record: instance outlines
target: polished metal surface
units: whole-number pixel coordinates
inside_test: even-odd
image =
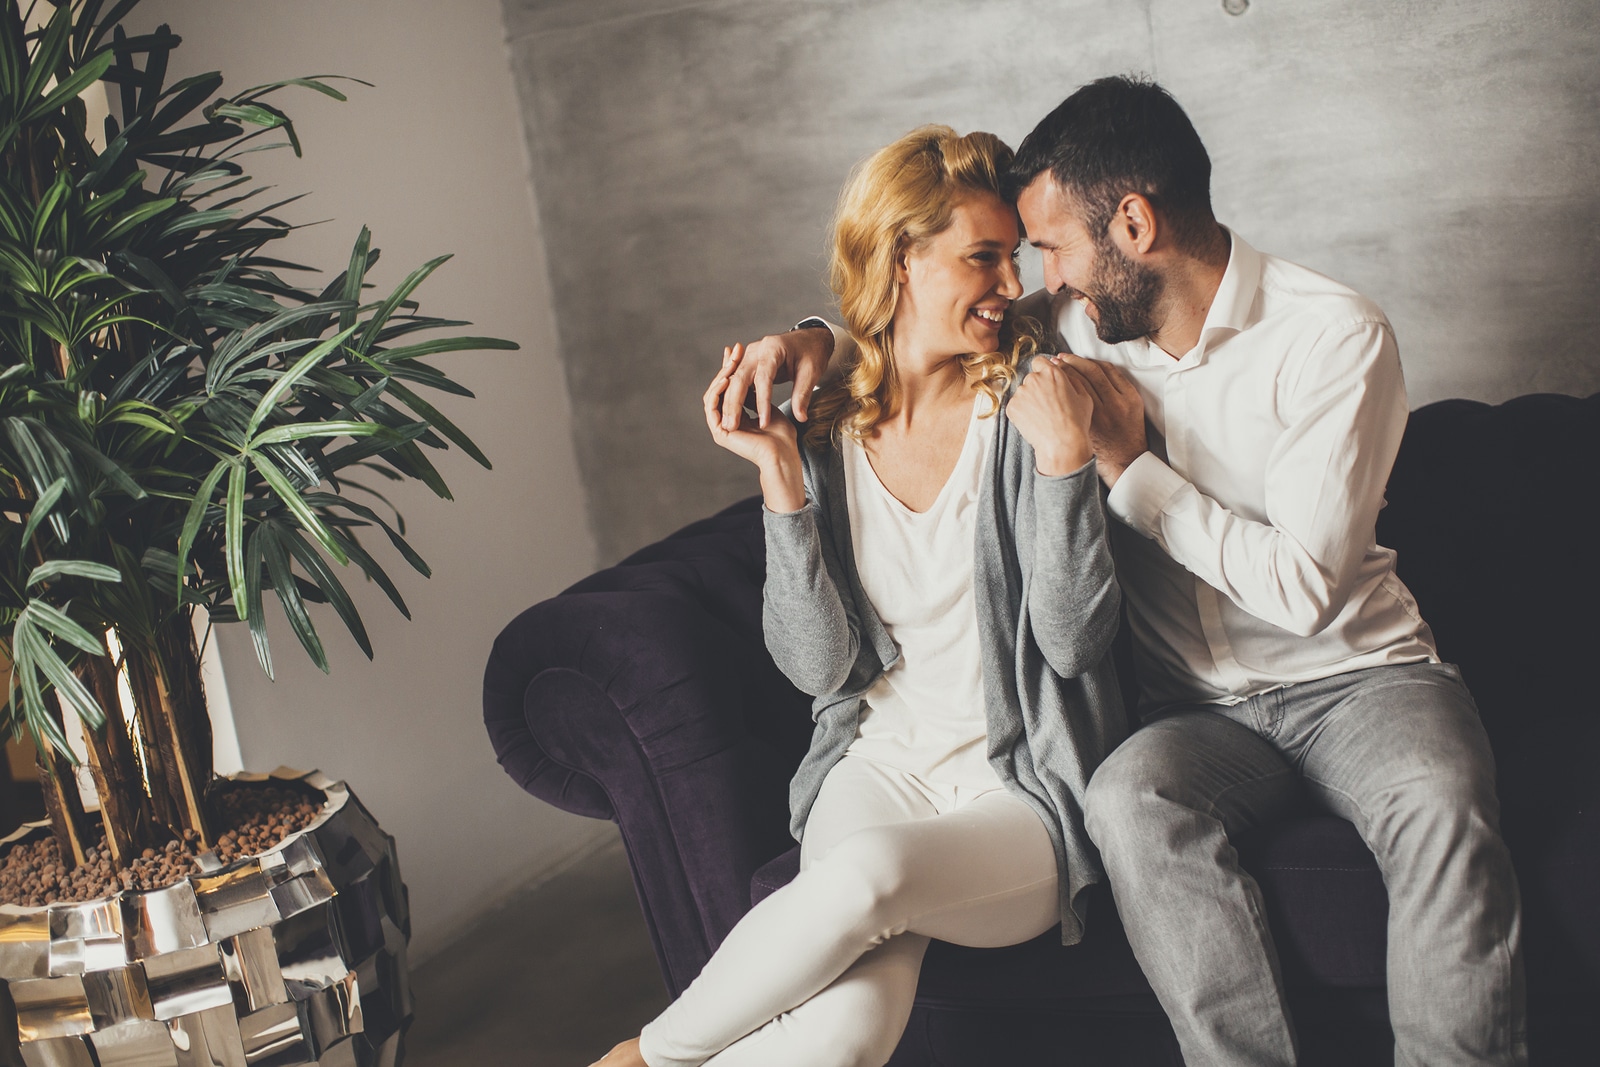
[[[0,975],[15,1002],[22,1059],[33,1067],[391,1067],[400,1060],[402,1035],[413,1014],[406,962],[409,916],[394,843],[344,785],[321,774],[281,771],[239,778],[303,781],[326,794],[327,802],[314,822],[262,855],[223,865],[212,852],[200,857],[201,872],[159,891],[125,891],[98,901],[29,908],[0,904]],[[48,831],[47,824],[29,824],[1,843]]]

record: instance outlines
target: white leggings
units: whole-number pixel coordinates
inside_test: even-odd
[[[848,755],[829,772],[807,821],[798,878],[759,903],[736,925],[689,988],[641,1033],[641,1052],[649,1067],[879,1067],[892,1055],[909,1019],[924,951],[931,938],[971,947],[999,947],[1032,939],[1059,922],[1057,862],[1045,827],[1033,809],[1001,788],[933,787],[910,774]]]

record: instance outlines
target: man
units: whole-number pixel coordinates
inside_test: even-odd
[[[1256,251],[1212,217],[1209,157],[1183,110],[1156,84],[1110,77],[1079,89],[1022,142],[1012,172],[1028,240],[1042,252],[1047,290],[1018,304],[1057,332],[1063,364],[1096,394],[1093,430],[1097,470],[1106,486],[1141,691],[1142,727],[1100,767],[1088,789],[1085,812],[1134,951],[1170,1018],[1188,1065],[1293,1065],[1296,1043],[1258,885],[1239,866],[1230,838],[1279,814],[1301,795],[1353,822],[1377,858],[1389,890],[1388,986],[1398,1065],[1525,1064],[1518,893],[1499,829],[1492,757],[1475,707],[1455,668],[1439,661],[1430,632],[1374,531],[1408,411],[1392,327],[1371,301],[1313,272]],[[763,416],[773,380],[795,377],[797,417],[835,342],[830,331],[802,328],[755,345],[734,385],[755,387]]]

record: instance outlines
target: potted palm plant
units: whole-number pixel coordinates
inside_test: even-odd
[[[351,565],[408,612],[369,540],[375,535],[422,575],[429,572],[373,481],[419,481],[445,499],[450,494],[428,452],[456,446],[487,467],[485,456],[424,394],[472,395],[427,360],[442,353],[516,346],[458,332],[466,323],[420,314],[412,294],[447,256],[419,266],[392,292],[374,293],[366,280],[379,255],[363,228],[343,269],[325,284],[307,288],[305,268],[273,257],[272,246],[292,230],[244,171],[250,152],[269,145],[301,150],[290,118],[272,101],[289,89],[343,98],[336,78],[301,78],[226,94],[218,72],[166,83],[167,58],[181,40],[166,28],[130,36],[121,24],[139,0],[0,0],[0,634],[12,673],[0,730],[34,741],[41,768],[54,860],[17,878],[34,905],[0,905],[0,974],[15,999],[21,1040],[52,1062],[162,1062],[363,1062],[394,1053],[409,1009],[404,990],[405,899],[389,841],[341,785],[313,775],[293,785],[319,797],[313,821],[260,856],[245,856],[217,792],[194,618],[247,625],[263,670],[273,670],[263,607],[274,595],[305,653],[328,669],[308,603],[328,604],[370,658],[368,634],[340,575]],[[80,802],[68,733],[82,722],[99,811]],[[85,95],[107,93],[112,117],[90,130]],[[90,868],[117,877],[121,891],[94,897]]]

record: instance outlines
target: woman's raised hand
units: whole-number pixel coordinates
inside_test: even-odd
[[[1052,359],[1057,365],[1074,374],[1092,392],[1094,409],[1090,429],[1090,440],[1096,456],[1098,474],[1108,487],[1113,486],[1123,471],[1148,449],[1143,402],[1137,388],[1122,370],[1110,364],[1063,353]]]
[[[732,398],[732,410],[738,412],[737,421],[731,429],[725,428],[724,412],[730,408],[728,393],[745,352],[743,344],[725,347],[722,365],[703,397],[706,423],[716,444],[758,466],[765,506],[772,512],[797,511],[805,505],[804,483],[795,424],[780,412],[763,426],[743,412],[742,397]]]
[[[725,348],[721,367],[703,397],[707,423],[716,444],[762,468],[793,454],[798,464],[797,429],[789,419],[781,417],[769,419],[765,428],[743,410],[743,397],[731,397],[730,384],[737,381],[736,374],[744,357],[745,346],[739,343]],[[732,428],[723,428],[729,420],[723,416],[729,409],[736,413]]]
[[[1006,413],[1021,435],[1034,449],[1037,472],[1046,476],[1058,476],[1072,473],[1086,464],[1093,455],[1090,438],[1090,428],[1094,410],[1094,395],[1078,373],[1060,363],[1058,358],[1039,356],[1034,358],[1029,372],[1008,402]]]

